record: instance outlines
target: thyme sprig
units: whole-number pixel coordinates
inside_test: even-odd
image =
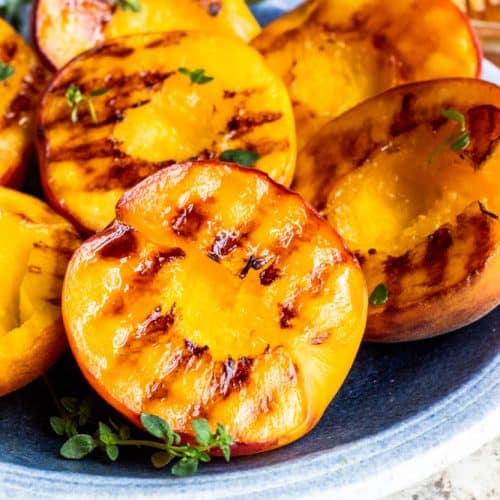
[[[112,0],[112,4],[113,3],[117,5],[124,11],[129,11],[134,12],[136,13],[141,11],[141,6],[138,0]]]
[[[92,91],[86,96],[76,84],[72,83],[68,87],[65,94],[66,100],[70,110],[70,115],[72,123],[77,123],[79,118],[78,115],[79,109],[82,104],[86,105],[87,107],[93,123],[97,123],[98,121],[92,98],[100,96],[106,93],[108,90],[103,88]]]
[[[215,78],[205,74],[205,69],[200,68],[194,70],[190,70],[184,67],[178,69],[179,73],[189,77],[191,84],[195,84],[202,85],[211,82]]]
[[[233,440],[223,425],[219,423],[213,433],[207,420],[197,419],[191,422],[195,439],[194,443],[182,443],[181,436],[173,430],[165,420],[158,416],[145,413],[141,414],[140,420],[145,430],[156,439],[134,438],[130,426],[115,422],[112,418],[98,420],[93,413],[94,406],[91,399],[64,398],[58,399],[49,380],[45,378],[50,393],[61,415],[50,417],[50,424],[56,435],[68,437],[60,449],[60,455],[68,460],[80,460],[95,451],[103,451],[112,462],[119,458],[121,446],[145,447],[155,449],[150,459],[153,466],[158,469],[171,465],[171,473],[175,476],[183,477],[196,473],[200,462],[211,462],[210,450],[218,448],[228,463],[231,457],[231,447]]]
[[[458,111],[453,109],[446,109],[441,112],[441,116],[445,117],[450,121],[456,121],[459,125],[459,129],[455,131],[438,146],[430,156],[429,161],[431,163],[448,148],[452,151],[456,152],[465,150],[470,145],[470,134],[467,128],[464,115]]]
[[[2,61],[0,61],[0,81],[3,81],[9,78],[14,75],[15,71],[14,67],[7,64]]]

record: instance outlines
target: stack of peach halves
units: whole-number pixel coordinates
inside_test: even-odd
[[[252,453],[282,446],[306,434],[318,421],[348,373],[362,338],[385,342],[420,339],[450,331],[474,321],[498,305],[500,294],[500,88],[479,80],[481,54],[467,18],[448,0],[311,0],[261,30],[242,0],[129,0],[125,2],[38,0],[34,8],[34,41],[47,70],[21,38],[6,23],[0,23],[0,181],[5,186],[20,187],[34,137],[44,194],[52,209],[39,200],[6,187],[0,188],[0,269],[3,276],[0,297],[0,394],[7,394],[41,375],[65,348],[66,336],[79,366],[91,385],[110,403],[136,424],[144,411],[165,418],[175,430],[188,437],[192,420],[204,416],[212,426],[221,421],[235,440],[233,453]]]

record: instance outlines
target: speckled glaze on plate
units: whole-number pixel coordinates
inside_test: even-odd
[[[0,498],[180,498],[271,498],[310,497],[367,499],[380,497],[408,486],[468,454],[500,434],[500,307],[470,327],[445,336],[409,344],[391,345],[364,345],[344,386],[316,428],[302,440],[277,451],[255,456],[236,459],[229,464],[217,461],[202,467],[198,475],[185,479],[175,479],[166,471],[154,471],[143,453],[128,453],[114,465],[97,457],[80,462],[65,461],[57,456],[61,440],[52,434],[47,421],[53,410],[44,385],[39,380],[20,391],[0,400]],[[65,360],[50,374],[64,394],[74,394],[81,381],[71,361]],[[263,24],[297,4],[296,0],[262,1],[253,9]],[[500,83],[500,70],[486,61],[483,78]]]

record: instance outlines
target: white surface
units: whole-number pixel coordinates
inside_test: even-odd
[[[500,496],[500,439],[497,439],[469,457],[432,476],[425,481],[396,494],[389,496],[384,500],[469,500],[473,499],[480,500],[498,500]]]

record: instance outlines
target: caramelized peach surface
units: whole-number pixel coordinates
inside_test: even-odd
[[[378,0],[308,0],[304,4],[268,25],[252,43],[265,57],[271,68],[284,79],[292,100],[297,123],[299,148],[305,144],[310,137],[331,119],[366,99],[393,86],[408,82],[455,76],[471,77],[479,74],[481,55],[469,21],[450,0],[400,0],[396,1]]]
[[[0,271],[1,275],[0,288],[0,396],[22,387],[44,373],[64,350],[66,345],[60,309],[62,283],[67,264],[73,251],[79,243],[79,237],[69,223],[56,214],[44,203],[37,199],[10,189],[0,187]]]
[[[389,291],[386,305],[370,306],[366,338],[372,340],[404,340],[434,335],[455,329],[481,317],[500,302],[500,229],[497,215],[500,211],[500,153],[497,147],[500,137],[500,89],[494,85],[470,79],[451,79],[404,86],[385,93],[362,104],[328,124],[306,145],[299,157],[294,187],[322,213],[360,257],[370,292],[379,284],[385,284]],[[464,150],[454,151],[449,147],[440,148],[457,129],[458,124],[441,115],[446,108],[456,110],[464,116],[471,143]]]
[[[218,159],[224,152],[238,150],[251,151],[257,155],[254,167],[264,171],[277,181],[287,185],[292,181],[296,157],[294,121],[290,101],[283,83],[267,67],[258,52],[238,41],[196,32],[172,32],[163,34],[136,35],[116,40],[78,57],[65,67],[52,82],[43,97],[38,119],[38,139],[40,166],[46,195],[55,207],[88,231],[103,229],[113,218],[115,204],[124,191],[149,175],[175,162],[193,159]],[[73,124],[65,94],[72,83],[88,97],[94,90],[107,89],[107,93],[91,98],[97,118],[94,122],[87,106],[81,105],[78,110],[77,122]]]
[[[60,68],[72,58],[97,45],[118,37],[133,34],[182,30],[201,30],[216,34],[238,38],[247,42],[259,33],[260,29],[244,0],[133,0],[128,3],[136,5],[136,10],[122,7],[121,3],[104,0],[37,0],[34,9],[35,14],[33,38],[40,53],[54,68]]]
[[[0,185],[18,187],[22,181],[33,144],[34,136],[34,120],[35,110],[40,94],[48,80],[48,74],[39,62],[37,57],[17,32],[0,17],[0,66],[5,75],[0,78]]]
[[[302,436],[315,425],[338,390],[353,362],[365,325],[367,303],[365,283],[360,268],[333,229],[299,198],[261,173],[223,163],[199,162],[170,166],[128,191],[117,205],[115,222],[84,243],[72,258],[65,281],[63,297],[64,319],[72,350],[84,374],[98,392],[136,424],[141,411],[164,417],[176,430],[189,436],[191,419],[206,417],[213,427],[220,421],[235,439],[234,453],[250,453],[280,447]]]

